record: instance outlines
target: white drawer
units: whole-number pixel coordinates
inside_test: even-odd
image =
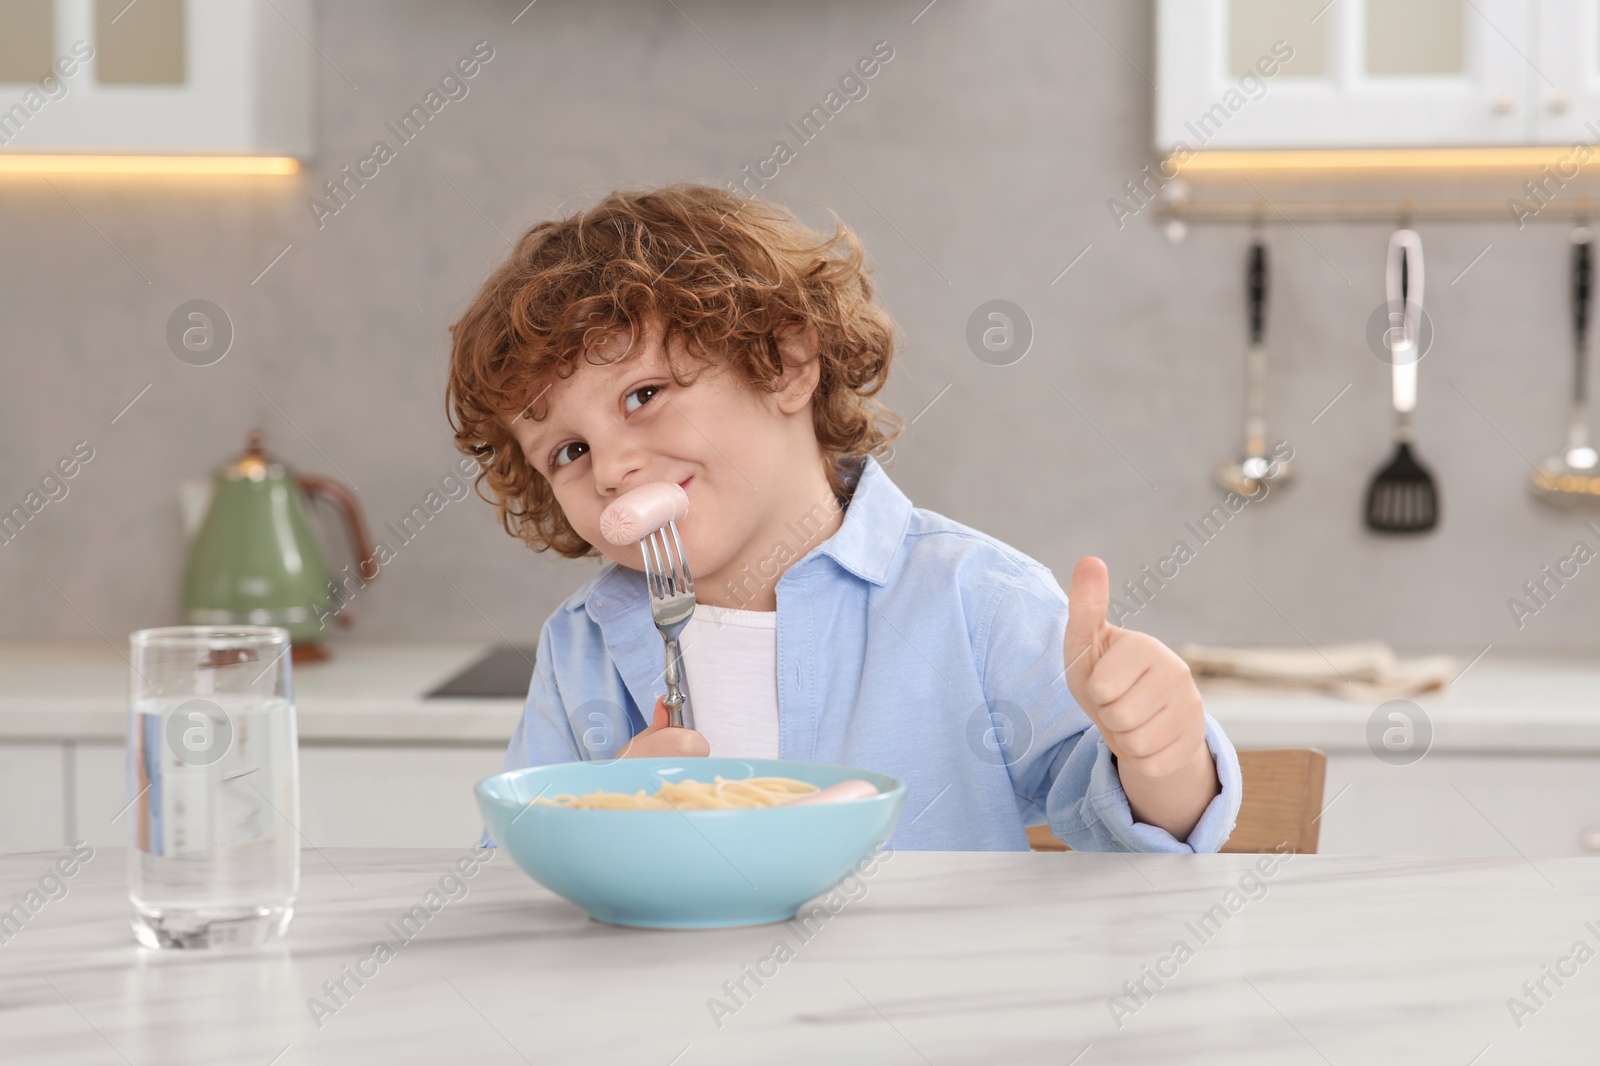
[[[1367,755],[1331,753],[1328,760],[1319,853],[1570,856],[1600,853],[1600,757],[1428,755],[1410,766],[1392,766]]]
[[[65,763],[62,744],[57,743],[0,744],[0,852],[61,848],[66,843],[65,806]]]

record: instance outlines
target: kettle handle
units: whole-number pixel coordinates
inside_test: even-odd
[[[345,522],[350,538],[358,553],[356,564],[358,576],[364,581],[374,580],[380,570],[375,564],[374,553],[364,518],[353,495],[347,487],[334,479],[308,474],[298,474],[295,479],[302,491],[313,497],[320,497],[335,504]],[[337,617],[346,626],[352,624],[349,616],[341,611]],[[374,563],[371,577],[364,570],[369,563]]]

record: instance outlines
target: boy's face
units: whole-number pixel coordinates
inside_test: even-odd
[[[630,337],[616,332],[594,347],[594,363],[580,358],[572,375],[549,386],[547,419],[535,423],[525,409],[509,426],[530,465],[548,480],[572,528],[606,557],[637,571],[644,568],[638,545],[611,545],[599,532],[601,512],[620,495],[649,482],[670,481],[683,485],[690,501],[688,515],[676,524],[695,582],[717,581],[781,525],[788,510],[823,477],[809,401],[815,386],[815,358],[776,394],[766,394],[745,383],[739,372],[722,363],[701,368],[682,354],[683,338],[672,340],[678,365],[697,378],[687,387],[672,382],[659,319],[644,325],[635,354],[625,359]],[[797,350],[790,341],[785,344],[785,362]]]

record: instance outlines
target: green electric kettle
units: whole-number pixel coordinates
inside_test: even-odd
[[[289,630],[295,661],[322,659],[327,655],[320,642],[333,622],[350,625],[345,606],[378,572],[363,517],[350,489],[333,479],[291,473],[264,453],[260,431],[251,431],[245,454],[217,471],[210,506],[190,548],[183,585],[183,608],[189,624],[225,625],[241,624],[281,626]],[[336,505],[346,526],[358,560],[336,585],[308,524],[305,498],[320,497]]]

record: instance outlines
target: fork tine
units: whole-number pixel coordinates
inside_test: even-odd
[[[658,596],[664,598],[677,594],[677,588],[672,580],[672,558],[667,552],[666,539],[662,539],[661,530],[657,530],[650,534],[650,551],[656,558],[656,579],[659,585]]]
[[[666,532],[664,528],[654,532],[650,537],[664,588],[662,595],[669,598],[679,595],[683,590],[678,568],[666,539]]]
[[[693,593],[693,580],[676,526],[675,521],[669,520],[668,527],[671,531],[673,541],[676,545],[677,553],[676,561],[674,565],[674,573],[680,568],[683,576],[682,590],[689,593]]]
[[[647,584],[652,597],[661,600],[683,595],[692,595],[694,591],[693,579],[675,522],[669,522],[667,527],[654,531],[638,541],[644,561]],[[671,542],[666,538],[670,527]]]
[[[657,533],[653,532],[640,541],[653,563],[651,592],[657,598],[664,598],[670,595],[670,576],[667,570]]]
[[[647,583],[647,589],[652,596],[659,596],[659,574],[651,554],[650,545],[650,539],[648,536],[638,541],[643,558]]]

